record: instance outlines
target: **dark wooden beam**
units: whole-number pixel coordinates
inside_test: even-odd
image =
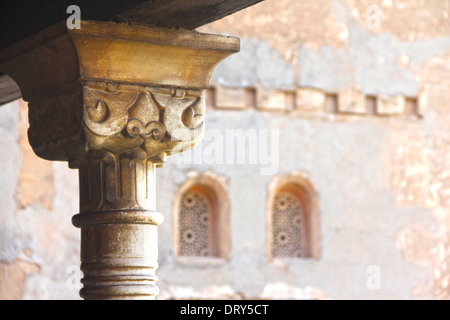
[[[66,12],[69,5],[79,5],[82,20],[128,22],[134,22],[144,24],[163,26],[174,26],[189,29],[193,29],[222,18],[264,0],[38,0],[0,0],[0,9],[0,50],[31,36],[59,22],[66,20],[71,15]]]
[[[15,81],[8,76],[3,74],[0,74],[0,106],[20,98],[21,96],[21,92],[18,86]]]
[[[0,0],[0,27],[2,31],[0,34],[0,50],[29,37],[55,24],[65,20],[71,15],[66,12],[69,5],[78,5],[80,8],[82,20],[104,21],[113,20],[115,16],[137,7],[145,3],[145,0],[124,0],[120,1],[100,0]]]
[[[262,1],[262,0],[169,0],[154,0],[147,2],[141,6],[137,7],[117,16],[120,20],[133,21],[143,23],[147,23],[164,26],[176,26],[188,29],[193,29],[222,18],[233,13]]]

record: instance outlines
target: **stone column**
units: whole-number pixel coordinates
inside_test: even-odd
[[[211,74],[216,64],[229,55],[239,50],[238,38],[202,34],[192,31],[135,26],[120,24],[83,21],[80,29],[68,30],[59,24],[0,55],[0,70],[15,79],[21,89],[24,100],[29,102],[29,141],[37,155],[48,160],[68,161],[70,167],[79,169],[80,191],[80,212],[73,217],[73,224],[81,229],[81,268],[84,274],[80,295],[86,299],[152,299],[158,294],[155,271],[158,265],[157,227],[163,220],[163,214],[156,211],[155,187],[155,168],[162,166],[168,156],[194,147],[203,137],[205,104],[203,91],[208,87]]]

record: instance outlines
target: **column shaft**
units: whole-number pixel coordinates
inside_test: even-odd
[[[141,160],[137,159],[133,160],[125,157],[110,157],[109,159],[94,161],[82,161],[79,165],[80,187],[80,206],[81,212],[73,217],[73,224],[81,229],[81,269],[84,275],[82,280],[83,288],[79,294],[85,299],[153,299],[158,293],[158,289],[155,283],[157,279],[155,272],[158,266],[157,227],[163,220],[162,215],[155,211],[155,165],[146,159]]]

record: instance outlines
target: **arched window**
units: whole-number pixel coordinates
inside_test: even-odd
[[[194,261],[191,259],[195,257],[199,261],[206,257],[213,258],[224,259],[228,258],[230,244],[229,225],[229,204],[226,183],[224,179],[210,172],[201,175],[197,174],[186,181],[180,188],[175,198],[174,213],[174,243],[176,256],[182,260],[188,258],[186,262]]]
[[[179,212],[179,239],[178,256],[215,256],[216,251],[215,249],[216,245],[213,240],[212,234],[213,224],[213,220],[216,214],[213,212],[214,206],[211,202],[207,194],[210,190],[202,190],[200,186],[196,186],[188,190],[182,195]]]
[[[269,250],[268,255],[270,260],[276,259],[293,258],[318,258],[320,254],[319,220],[318,211],[318,197],[316,189],[305,175],[299,172],[276,177],[271,183],[268,201],[268,244]]]

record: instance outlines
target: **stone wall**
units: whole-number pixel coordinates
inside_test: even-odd
[[[67,169],[67,163],[53,163],[38,158],[33,152],[26,137],[27,121],[27,106],[22,100],[0,107],[2,136],[1,141],[3,151],[1,180],[0,237],[0,299],[78,299],[78,289],[71,289],[79,286],[79,230],[71,226],[71,218],[78,208],[78,179],[76,171]],[[74,267],[78,267],[78,271],[74,271]]]
[[[157,209],[165,214],[165,221],[159,228],[159,299],[178,298],[410,299],[449,299],[450,191],[450,118],[446,112],[450,98],[450,3],[442,0],[266,0],[259,4],[199,29],[203,32],[230,34],[241,37],[241,52],[230,57],[218,66],[212,77],[212,89],[208,92],[207,134],[201,146],[185,154],[185,158],[173,157],[157,173]],[[78,211],[78,175],[64,163],[51,163],[37,158],[28,145],[26,137],[26,105],[17,101],[0,107],[0,146],[2,151],[0,181],[0,299],[79,299],[79,230],[72,226],[70,217]],[[189,264],[175,258],[173,209],[179,187],[194,174],[212,172],[226,182],[230,204],[230,256],[224,263]],[[320,256],[316,259],[298,259],[276,264],[268,260],[266,202],[274,176],[301,171],[317,188],[320,217]],[[248,163],[249,146],[240,151],[247,160],[242,163],[227,163],[206,153],[212,142],[211,133],[226,137],[227,129],[278,134],[268,137],[276,153],[275,164],[268,172],[265,163]]]

